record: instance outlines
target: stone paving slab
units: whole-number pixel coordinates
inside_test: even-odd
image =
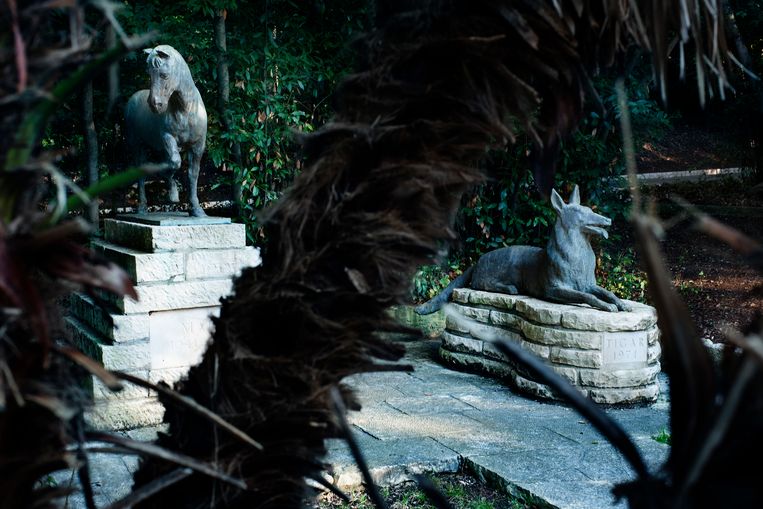
[[[439,340],[407,343],[409,353],[404,361],[416,365],[415,373],[372,373],[352,377],[346,382],[358,392],[363,409],[348,416],[374,479],[380,485],[396,484],[418,473],[454,472],[463,469],[504,490],[543,502],[545,507],[564,509],[584,509],[625,508],[624,501],[615,506],[610,490],[617,483],[629,480],[633,474],[628,464],[600,435],[590,424],[569,408],[555,403],[535,401],[515,394],[496,381],[477,375],[452,371],[435,362]],[[670,448],[650,438],[668,426],[668,405],[664,397],[649,407],[609,409],[605,410],[626,429],[653,472],[665,461]],[[138,465],[135,457],[98,457],[93,468],[93,481],[98,500],[103,505],[126,493],[131,484],[131,473]],[[361,484],[360,474],[344,442],[334,439],[327,443],[330,478],[344,489]],[[157,429],[148,428],[126,432],[131,438],[150,441]],[[83,508],[81,495],[75,494],[69,504],[69,508]],[[56,478],[60,485],[69,480],[70,473],[64,472]],[[662,376],[663,394],[668,393]]]
[[[512,493],[525,495],[560,509],[599,509],[609,507],[625,507],[624,501],[616,505],[611,491],[615,484],[633,478],[631,468],[616,450],[586,421],[570,408],[556,403],[535,401],[512,393],[506,386],[481,376],[447,370],[434,362],[439,341],[408,343],[408,361],[417,366],[414,373],[384,378],[390,374],[360,375],[350,379],[350,384],[358,389],[363,409],[348,416],[364,440],[360,443],[376,481],[388,485],[387,478],[375,473],[377,467],[383,472],[393,447],[406,447],[395,456],[401,463],[396,471],[405,471],[405,466],[426,465],[437,473],[436,462],[416,462],[422,444],[443,446],[458,457],[462,467]],[[667,400],[663,398],[651,406],[631,408],[612,408],[605,410],[629,432],[650,468],[656,470],[667,458],[669,447],[650,438],[668,426]],[[343,463],[350,460],[332,449],[328,459],[339,472],[351,467]],[[664,377],[660,378],[663,394],[667,394]],[[389,391],[386,397],[380,383]],[[370,387],[377,387],[371,392],[365,392]],[[388,477],[397,481],[402,477]]]
[[[393,485],[412,479],[412,475],[435,472],[457,472],[461,465],[458,454],[429,437],[424,438],[379,440],[360,433],[357,439],[365,456],[373,461],[369,469],[375,483],[382,485]],[[362,482],[362,477],[345,442],[333,439],[329,445],[329,454],[335,464],[330,472],[331,481],[341,488],[350,488],[359,486]]]

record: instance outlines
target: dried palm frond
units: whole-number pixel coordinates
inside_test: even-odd
[[[689,0],[680,2],[604,0],[528,1],[389,0],[377,3],[376,26],[364,40],[360,70],[346,79],[336,94],[337,113],[332,122],[302,142],[308,165],[282,200],[265,214],[270,242],[261,268],[246,270],[236,282],[233,295],[224,300],[209,349],[178,387],[180,392],[209,407],[263,445],[262,452],[243,446],[231,437],[216,432],[209,423],[182,410],[168,409],[169,432],[159,437],[159,445],[217,464],[247,481],[247,490],[239,490],[196,475],[180,480],[140,507],[302,507],[313,493],[304,481],[320,477],[325,439],[342,435],[331,411],[330,388],[338,384],[350,409],[359,404],[340,380],[349,375],[379,369],[395,369],[385,362],[400,358],[400,346],[383,341],[378,332],[399,330],[385,309],[403,300],[416,267],[434,258],[453,237],[452,222],[462,193],[483,178],[475,165],[488,148],[512,142],[520,126],[535,139],[534,169],[540,188],[549,190],[560,139],[569,134],[580,118],[585,92],[592,90],[588,75],[598,66],[612,63],[617,52],[634,42],[652,50],[660,80],[670,51],[669,34],[675,33],[682,47],[691,35],[699,56],[696,65],[703,70],[711,66],[720,69],[717,81],[701,73],[702,90],[727,86],[722,71],[725,52],[715,3]],[[176,467],[148,459],[134,476],[139,487],[169,473]]]

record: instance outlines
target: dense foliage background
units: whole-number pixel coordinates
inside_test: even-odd
[[[246,2],[227,0],[192,0],[184,3],[142,0],[126,2],[116,15],[127,33],[158,31],[157,44],[171,44],[186,58],[206,105],[209,118],[207,149],[202,165],[202,201],[234,204],[214,212],[235,215],[248,225],[249,242],[262,246],[267,243],[256,214],[279,197],[304,165],[295,137],[315,130],[330,118],[332,91],[353,65],[352,41],[367,29],[372,13],[366,0],[257,0]],[[621,142],[615,115],[613,83],[618,74],[626,75],[637,145],[662,135],[676,115],[690,116],[692,112],[682,110],[682,98],[696,93],[674,77],[672,113],[667,114],[657,100],[648,59],[638,52],[630,52],[612,72],[600,75],[593,83],[601,102],[592,101],[576,135],[564,142],[554,185],[566,198],[575,183],[580,185],[584,201],[617,223],[625,220],[628,209],[627,196],[601,180],[622,173]],[[543,245],[555,216],[535,187],[527,163],[529,140],[520,140],[506,150],[490,152],[481,162],[491,179],[464,198],[457,222],[458,240],[442,264],[422,267],[412,285],[412,299],[426,300],[486,251],[511,244]],[[122,108],[132,93],[148,85],[143,53],[134,53],[121,63],[119,97],[114,108],[108,108],[105,78],[94,82],[95,123],[100,151],[99,168],[101,175],[112,174],[130,165],[124,148]],[[602,284],[630,298],[643,299],[645,283],[636,266],[634,253],[628,248],[609,249],[621,239],[617,236],[599,245]],[[67,111],[50,124],[44,145],[66,151],[62,166],[76,180],[80,180],[87,146],[79,116]],[[739,28],[731,31],[749,50],[749,68],[761,71],[760,49],[763,18],[760,2],[730,2]],[[761,102],[760,82],[740,75],[738,94],[731,104],[711,101],[708,107],[726,122],[734,115],[752,125]],[[110,210],[125,203],[125,192],[109,197],[103,207]],[[96,33],[103,17],[91,11],[90,28]],[[157,185],[148,189],[161,202],[165,186]],[[221,80],[222,64],[227,75]],[[62,27],[69,21],[62,15]]]

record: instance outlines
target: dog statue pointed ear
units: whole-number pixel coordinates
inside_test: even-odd
[[[579,205],[580,203],[580,194],[579,187],[576,183],[573,190],[569,200],[569,204]]]
[[[559,195],[555,189],[552,189],[551,194],[551,202],[552,206],[557,213],[557,214],[561,214],[562,210],[565,205],[564,201],[560,195]]]
[[[153,50],[153,48],[146,48],[142,51],[146,54],[151,54]]]

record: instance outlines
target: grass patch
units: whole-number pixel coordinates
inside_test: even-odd
[[[652,436],[651,438],[656,441],[667,445],[671,445],[671,434],[666,428],[662,428],[657,434]]]
[[[493,489],[484,485],[470,475],[460,474],[438,474],[429,477],[432,481],[447,498],[452,506],[457,509],[537,509],[539,506],[517,498],[502,491]],[[391,509],[434,509],[425,494],[419,490],[415,482],[406,482],[398,485],[380,488],[381,493]],[[316,509],[373,509],[374,507],[364,490],[360,489],[347,493],[352,500],[349,504],[343,502],[337,497],[329,493],[325,493],[320,496]]]

